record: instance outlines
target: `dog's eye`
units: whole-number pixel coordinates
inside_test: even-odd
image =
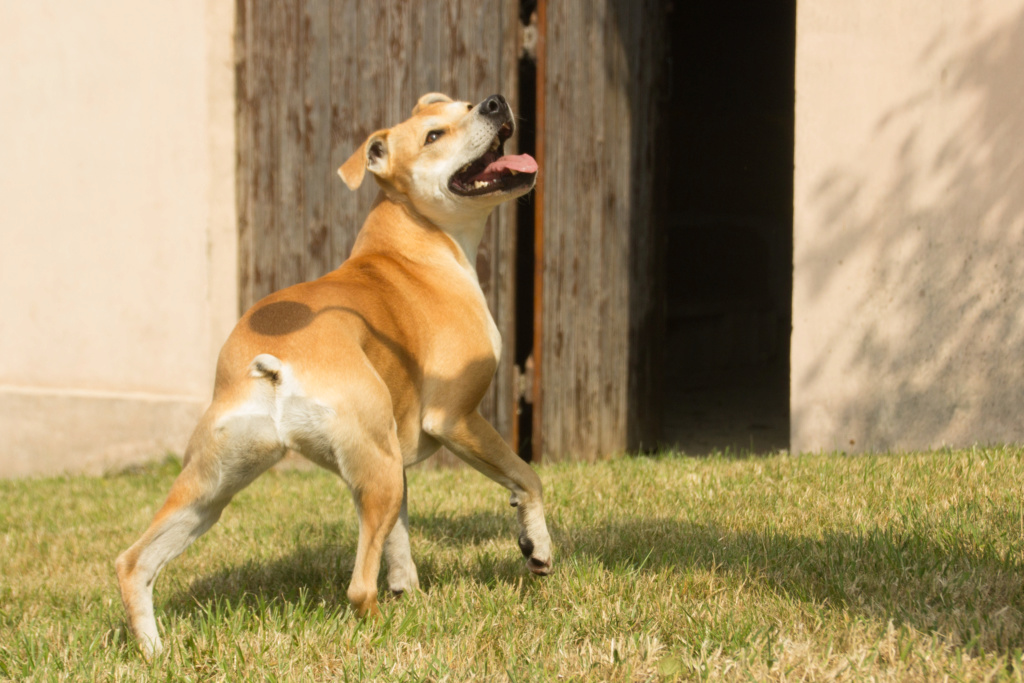
[[[433,130],[428,133],[426,137],[425,144],[430,144],[441,138],[444,134],[444,130]]]

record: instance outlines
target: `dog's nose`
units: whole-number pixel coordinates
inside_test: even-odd
[[[480,108],[481,113],[488,116],[505,116],[509,110],[508,104],[503,96],[498,93],[487,98],[481,103]]]

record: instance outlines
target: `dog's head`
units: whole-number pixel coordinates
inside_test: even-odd
[[[368,170],[386,192],[399,195],[409,201],[417,211],[439,224],[467,213],[488,212],[499,203],[526,194],[535,184],[538,163],[528,155],[503,155],[504,144],[515,131],[514,115],[502,95],[492,95],[476,105],[455,101],[443,94],[431,93],[420,98],[409,119],[391,128],[374,132],[337,171],[349,188],[358,189]]]

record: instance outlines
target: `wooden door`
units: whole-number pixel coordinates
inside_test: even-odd
[[[348,191],[335,171],[371,132],[407,119],[420,94],[436,90],[474,103],[494,93],[502,93],[516,110],[519,33],[517,0],[440,0],[431,3],[412,0],[238,0],[236,33],[240,311],[268,294],[295,283],[319,277],[337,267],[347,256],[378,189],[368,182],[356,193]],[[482,287],[505,344],[502,361],[481,410],[508,441],[514,438],[515,406],[513,364],[514,322],[515,205],[507,203],[493,214],[479,250],[477,268]]]
[[[654,0],[539,0],[537,156],[542,168],[536,214],[537,269],[535,290],[533,437],[534,459],[591,459],[623,450],[651,447],[657,437],[659,411],[651,409],[658,396],[657,347],[660,298],[659,233],[653,175],[657,86],[662,67],[661,44],[662,4]]]

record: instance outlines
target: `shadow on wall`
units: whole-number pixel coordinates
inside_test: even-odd
[[[845,321],[831,314],[831,328],[817,340],[808,362],[794,363],[793,395],[818,398],[793,404],[794,448],[810,434],[795,435],[801,425],[830,432],[840,448],[877,449],[1024,439],[1024,200],[1024,16],[1023,11],[984,34],[964,51],[952,51],[953,29],[936,34],[916,60],[918,71],[937,74],[933,85],[912,93],[882,116],[855,161],[835,167],[811,187],[804,206],[818,228],[795,253],[798,284],[809,310],[825,311],[824,297],[843,296],[842,291],[854,292]],[[827,416],[814,412],[828,402]]]

